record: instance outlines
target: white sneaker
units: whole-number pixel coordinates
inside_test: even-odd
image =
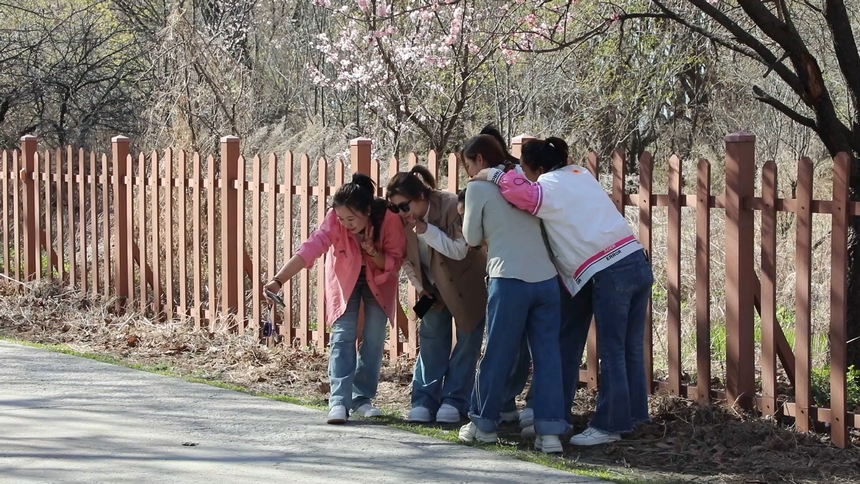
[[[534,425],[526,427],[521,430],[521,438],[526,439],[536,439],[536,433]]]
[[[535,439],[535,448],[545,453],[562,453],[563,449],[562,445],[557,435],[537,435]]]
[[[407,418],[407,422],[428,423],[433,421],[430,411],[424,407],[413,407],[409,412]]]
[[[474,423],[470,422],[460,428],[458,437],[461,442],[471,443],[476,441],[479,443],[496,443],[498,439],[496,432],[485,432],[480,430]]]
[[[462,417],[460,413],[456,408],[449,404],[442,404],[438,410],[436,414],[436,422],[443,423],[456,423],[460,421]]]
[[[501,412],[500,417],[500,421],[508,423],[518,422],[520,418],[519,412],[515,410],[508,412]]]
[[[347,411],[345,406],[341,405],[336,405],[331,407],[328,414],[327,424],[344,424],[348,420],[348,416]]]
[[[534,413],[533,409],[529,407],[525,407],[519,415],[519,424],[520,428],[524,429],[534,425]]]
[[[589,446],[609,443],[621,440],[621,437],[619,433],[612,433],[590,427],[581,433],[570,438],[570,443],[574,445],[585,446]]]
[[[370,403],[366,403],[355,409],[355,413],[366,418],[379,417],[383,415],[380,409],[375,407]]]

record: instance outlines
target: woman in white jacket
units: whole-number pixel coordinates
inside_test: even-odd
[[[643,346],[646,311],[654,278],[643,249],[624,218],[618,211],[597,180],[583,167],[568,164],[568,147],[562,139],[552,137],[545,140],[536,139],[524,144],[520,161],[523,173],[493,169],[484,170],[472,179],[491,181],[498,185],[504,198],[515,206],[542,219],[554,261],[564,285],[573,299],[567,310],[576,313],[563,315],[579,323],[562,325],[561,344],[571,340],[574,346],[561,351],[574,354],[576,364],[563,365],[565,387],[575,381],[589,320],[594,314],[598,338],[598,351],[601,363],[597,408],[587,430],[572,437],[570,442],[575,445],[594,445],[617,441],[637,424],[649,420]]]

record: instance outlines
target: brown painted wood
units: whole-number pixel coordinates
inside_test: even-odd
[[[812,404],[810,375],[811,365],[811,274],[812,217],[811,206],[813,183],[813,165],[809,158],[801,158],[798,166],[797,195],[796,252],[795,266],[796,270],[795,280],[796,284],[795,295],[795,347],[797,376],[796,387],[796,402],[798,410],[797,427],[799,431],[808,431],[812,428],[809,410]]]
[[[670,204],[668,209],[667,266],[667,327],[669,392],[677,397],[680,393],[681,377],[681,254],[681,199],[682,167],[681,160],[674,154],[669,161],[669,190]]]
[[[777,411],[776,334],[782,334],[782,330],[776,318],[776,267],[777,245],[776,232],[777,214],[775,202],[778,191],[777,183],[778,177],[777,166],[774,161],[767,161],[762,169],[762,198],[765,202],[761,215],[761,278],[760,282],[761,300],[760,316],[761,326],[761,360],[762,404],[761,411],[767,415],[775,415]]]

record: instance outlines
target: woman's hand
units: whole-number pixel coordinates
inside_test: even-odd
[[[415,234],[420,235],[425,233],[427,229],[427,222],[420,218],[416,218],[410,213],[407,218],[407,221],[413,224],[413,228],[412,229]]]
[[[372,224],[368,222],[360,245],[365,252],[372,257],[376,256],[378,252],[373,241],[374,230]]]
[[[267,283],[264,287],[264,294],[268,300],[272,301],[272,298],[268,296],[268,292],[276,294],[280,292],[282,288],[282,284],[277,280],[273,279]]]
[[[469,181],[488,181],[489,179],[489,175],[492,169],[490,168],[485,168],[481,170],[478,173],[471,177],[470,177]]]

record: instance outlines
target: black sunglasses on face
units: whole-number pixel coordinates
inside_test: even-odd
[[[389,203],[388,207],[392,212],[396,214],[400,212],[408,213],[410,210],[410,206],[409,208],[410,201],[405,201],[398,204]]]

